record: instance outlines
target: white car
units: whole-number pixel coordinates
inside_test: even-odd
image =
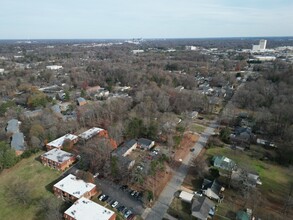
[[[119,203],[117,202],[119,201],[115,201],[110,205],[114,208],[117,207]]]

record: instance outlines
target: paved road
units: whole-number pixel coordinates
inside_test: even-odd
[[[173,199],[175,192],[179,190],[182,183],[188,171],[189,165],[193,158],[197,157],[207,142],[208,139],[213,132],[217,125],[215,120],[211,122],[211,123],[205,130],[201,135],[194,147],[195,148],[194,152],[190,152],[183,160],[181,165],[175,172],[172,178],[166,186],[160,195],[158,199],[154,205],[150,210],[150,208],[146,209],[142,215],[143,218],[147,220],[161,220],[166,213]]]
[[[95,182],[99,189],[100,188],[102,191],[102,193],[107,195],[111,197],[111,199],[115,200],[119,202],[119,205],[123,205],[131,209],[136,215],[140,215],[143,213],[144,209],[142,206],[142,202],[136,200],[130,196],[128,192],[125,192],[120,189],[119,190],[119,185],[113,183],[113,182],[103,179],[95,179]]]

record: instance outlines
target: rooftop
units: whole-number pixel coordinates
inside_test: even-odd
[[[135,139],[132,139],[124,143],[112,152],[116,155],[119,156],[120,156],[124,155],[131,147],[137,143]]]
[[[67,139],[71,140],[72,141],[78,138],[78,136],[70,134],[67,134],[47,144],[48,145],[53,147],[57,147],[57,148],[63,145],[63,142]]]
[[[65,214],[77,220],[85,220],[83,219],[90,220],[98,220],[96,219],[103,220],[108,220],[112,215],[113,217],[114,212],[90,200],[83,197],[82,197],[73,204],[70,208],[65,211]]]
[[[91,183],[87,183],[80,179],[77,179],[75,175],[70,174],[64,178],[53,186],[77,198],[79,198],[87,192],[91,191],[96,185]]]
[[[84,139],[87,140],[98,134],[100,132],[104,130],[105,129],[94,127],[80,134],[79,137]]]
[[[49,151],[42,155],[44,157],[50,160],[60,163],[64,162],[68,160],[72,157],[73,157],[73,154],[63,151],[57,148],[53,149]]]
[[[19,132],[19,125],[22,123],[16,119],[12,119],[8,121],[7,124],[6,130],[8,134],[9,132],[14,133]]]
[[[14,133],[12,137],[11,144],[11,148],[13,148],[15,150],[23,151],[25,147],[24,144],[24,137],[23,133],[17,132],[18,133]]]

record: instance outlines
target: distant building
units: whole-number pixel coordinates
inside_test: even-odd
[[[58,65],[50,65],[45,67],[47,68],[45,69],[54,70],[58,70],[64,68],[62,66]]]
[[[45,166],[48,166],[54,169],[63,171],[76,161],[76,157],[72,154],[61,150],[56,148],[47,152],[40,157],[42,162]]]
[[[263,39],[262,38],[259,42],[259,49],[261,50],[265,50],[266,48],[267,40]]]
[[[0,68],[0,74],[3,74],[5,70],[5,69]]]
[[[93,196],[97,193],[97,189],[95,184],[91,183],[88,183],[83,180],[79,179],[75,176],[71,174],[70,174],[64,178],[53,186],[53,190],[55,195],[59,198],[61,198],[66,201],[69,201],[74,202],[80,198],[83,197],[87,198],[91,198]]]
[[[47,150],[52,150],[50,149],[57,148],[62,149],[64,141],[66,140],[70,141],[70,145],[71,145],[75,144],[78,140],[78,136],[70,134],[67,134],[57,139],[46,144],[46,145]]]
[[[116,215],[113,211],[106,208],[86,198],[83,197],[78,200],[68,209],[64,212],[64,218],[67,220],[114,220],[116,219]]]
[[[256,52],[265,51],[266,49],[267,40],[263,39],[260,40],[258,45],[253,45],[252,50],[254,52]]]
[[[143,53],[145,51],[143,50],[132,50],[133,55],[134,54]]]

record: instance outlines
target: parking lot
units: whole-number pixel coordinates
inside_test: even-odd
[[[123,206],[127,207],[125,209],[131,210],[135,215],[140,215],[144,212],[143,204],[141,201],[130,195],[130,193],[131,189],[123,189],[125,190],[120,189],[121,185],[116,184],[108,180],[95,178],[95,182],[98,188],[100,188],[102,192],[102,193],[110,197],[104,202],[111,204],[115,201],[118,201],[119,204],[115,207],[116,209],[122,206]]]

